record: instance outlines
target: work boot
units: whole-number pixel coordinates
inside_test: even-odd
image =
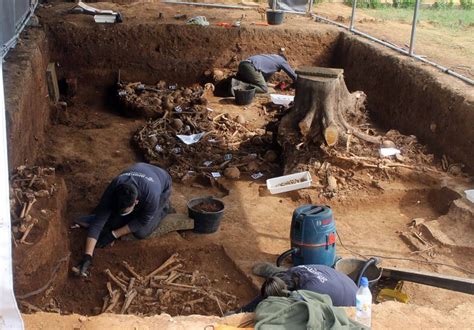
[[[272,264],[267,262],[262,262],[264,263],[259,263],[255,265],[252,269],[253,273],[258,276],[266,278],[273,276],[278,273],[282,272],[286,272],[288,269],[285,267],[278,267]]]

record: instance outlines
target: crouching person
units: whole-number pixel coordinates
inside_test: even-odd
[[[103,248],[108,246],[117,239],[130,233],[138,239],[143,239],[149,236],[159,225],[161,221],[168,213],[170,206],[169,200],[171,193],[172,180],[169,174],[161,168],[144,163],[137,163],[113,179],[104,192],[94,215],[81,218],[76,222],[80,225],[88,228],[88,232],[83,259],[73,270],[76,275],[87,276],[89,268],[95,248]]]
[[[357,289],[356,283],[346,275],[330,267],[323,265],[304,265],[293,267],[287,270],[282,267],[277,267],[267,263],[263,263],[254,267],[254,273],[267,278],[262,286],[260,295],[251,302],[235,312],[253,312],[258,304],[267,297],[272,296],[278,296],[287,297],[291,291],[301,290],[305,290],[328,295],[331,299],[334,306],[355,306],[355,300]]]

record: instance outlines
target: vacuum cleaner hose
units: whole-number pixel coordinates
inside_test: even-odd
[[[298,247],[294,247],[282,253],[277,259],[276,263],[277,267],[280,267],[281,264],[284,259],[290,255],[299,252],[299,248]]]

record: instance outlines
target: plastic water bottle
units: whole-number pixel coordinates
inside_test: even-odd
[[[371,315],[372,299],[372,295],[368,287],[368,280],[366,276],[361,278],[360,286],[356,294],[356,320],[366,326],[371,328]]]

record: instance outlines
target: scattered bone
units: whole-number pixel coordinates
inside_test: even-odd
[[[136,272],[133,267],[126,262],[127,261],[122,261],[123,266],[129,271],[131,275],[139,281],[142,281],[143,279],[143,277]]]
[[[31,167],[23,166],[19,166],[10,179],[11,185],[10,194],[12,197],[10,204],[12,219],[12,232],[16,239],[19,239],[18,234],[23,234],[19,242],[30,245],[32,244],[25,241],[27,237],[38,220],[30,215],[34,207],[37,202],[37,198],[45,198],[50,197],[50,190],[55,186],[51,182],[51,178],[54,174],[54,169],[35,166]],[[41,210],[43,216],[45,211]]]
[[[119,290],[114,290],[110,299],[110,303],[104,311],[104,313],[111,312],[112,312],[115,307],[117,304],[121,296],[121,294]]]
[[[138,294],[136,290],[134,288],[131,292],[126,294],[126,298],[121,310],[120,314],[125,314],[130,305],[137,295]]]
[[[104,272],[110,279],[113,282],[120,288],[125,292],[123,293],[127,293],[127,288],[118,278],[113,275],[109,269],[105,269]]]
[[[30,243],[26,242],[26,239],[29,234],[34,226],[38,221],[37,219],[33,219],[29,225],[27,226],[26,230],[23,235],[20,241],[21,244],[25,244],[30,245],[34,243]]]
[[[163,275],[167,275],[174,272],[178,269],[182,268],[183,266],[182,264],[178,264],[170,268],[165,272],[164,271]]]
[[[176,253],[175,253],[160,266],[145,277],[146,280],[150,280],[152,277],[156,275],[163,270],[175,262],[176,262],[179,255]]]
[[[134,284],[136,279],[133,276],[130,280],[129,284],[127,288],[127,291],[126,296],[128,296],[133,288]]]

